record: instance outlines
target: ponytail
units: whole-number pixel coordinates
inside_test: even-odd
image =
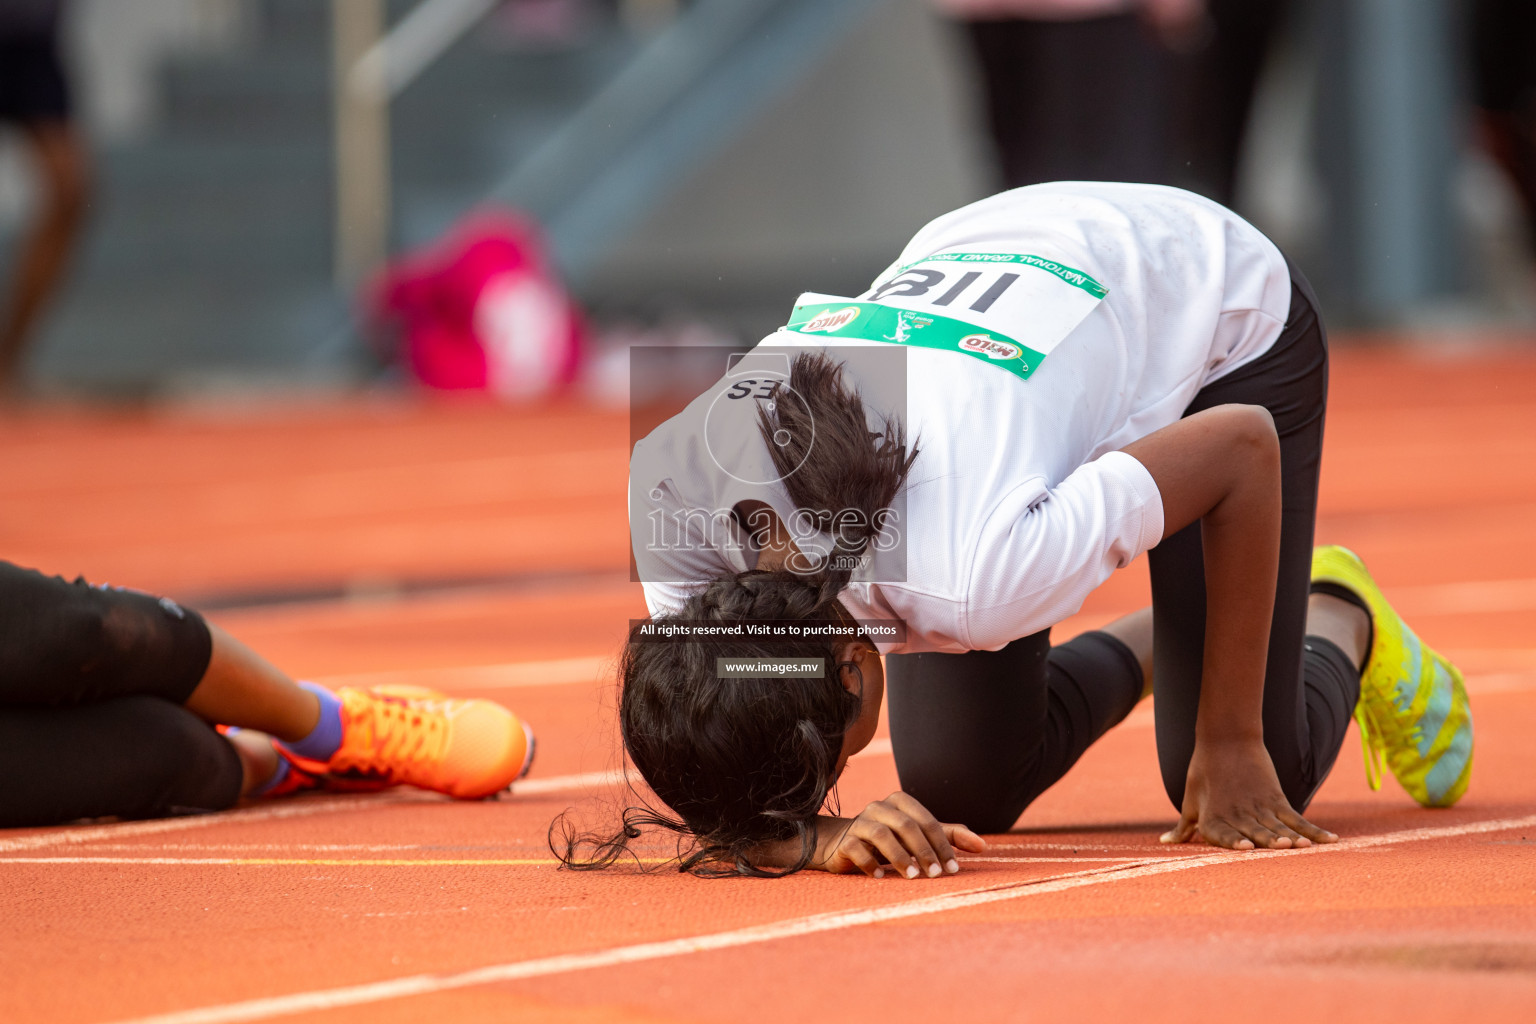
[[[801,401],[781,400],[759,406],[759,431],[793,504],[810,518],[820,532],[831,532],[834,547],[818,571],[834,598],[845,586],[872,539],[881,533],[918,452],[907,450],[904,425],[899,418],[887,418],[881,431],[870,431],[860,394],[844,384],[842,366],[820,351],[798,353],[791,367],[789,391]]]

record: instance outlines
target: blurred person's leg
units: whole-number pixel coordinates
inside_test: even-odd
[[[1207,17],[1200,28],[1188,34],[1185,51],[1175,55],[1173,63],[1173,154],[1169,173],[1173,183],[1198,192],[1229,206],[1233,205],[1239,162],[1257,85],[1277,37],[1288,16],[1292,0],[1207,0]]]
[[[46,304],[59,285],[83,218],[88,194],[88,162],[85,150],[72,126],[66,121],[30,122],[23,129],[37,168],[42,202],[34,223],[21,245],[0,328],[0,393],[13,387],[30,334]]]
[[[1474,0],[1471,31],[1474,98],[1479,109],[1484,146],[1510,177],[1524,205],[1532,244],[1536,246],[1536,6],[1526,0]]]
[[[49,299],[59,284],[83,216],[88,194],[88,156],[72,124],[70,91],[59,49],[61,5],[51,1],[4,8],[0,30],[0,121],[21,130],[36,170],[40,203],[34,221],[16,253],[11,283],[0,295],[0,398],[14,387],[27,344]]]
[[[1168,121],[1168,54],[1149,25],[1133,13],[1074,21],[984,20],[963,22],[975,53],[990,127],[1006,188],[1056,180],[1105,180],[1160,182],[1166,180]]]

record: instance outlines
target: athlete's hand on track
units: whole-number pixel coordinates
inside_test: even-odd
[[[941,823],[912,796],[899,791],[880,801],[872,802],[853,820],[825,817],[818,820],[817,854],[811,865],[836,874],[860,871],[878,879],[889,869],[907,878],[934,877],[960,871],[954,849],[980,853],[986,849],[986,841],[962,825]]]
[[[1204,740],[1197,741],[1188,772],[1181,817],[1175,828],[1161,837],[1164,843],[1184,843],[1198,835],[1210,844],[1241,850],[1256,848],[1283,849],[1335,842],[1339,837],[1309,822],[1293,809],[1283,792],[1271,760],[1261,741],[1245,740],[1224,742]]]

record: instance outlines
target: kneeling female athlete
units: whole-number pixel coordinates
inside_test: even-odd
[[[932,221],[861,299],[805,295],[792,318],[704,395],[635,446],[630,496],[634,551],[654,623],[633,633],[622,660],[621,729],[632,762],[677,818],[632,811],[617,837],[566,841],[566,862],[591,868],[613,861],[644,822],[671,826],[696,842],[683,868],[777,874],[805,867],[934,875],[959,869],[952,850],[980,848],[975,831],[1003,831],[1095,741],[1155,688],[1156,738],[1164,788],[1181,817],[1165,841],[1204,840],[1234,849],[1285,848],[1336,839],[1301,815],[1334,764],[1352,712],[1405,788],[1426,806],[1454,803],[1470,777],[1472,722],[1458,673],[1408,632],[1349,551],[1312,548],[1327,375],[1325,337],[1310,287],[1268,239],[1225,208],[1175,188],[1059,182],[1009,191]],[[871,737],[885,689],[901,791],[849,821],[819,813],[842,767]],[[1149,550],[1153,607],[1053,648],[1048,635],[1100,582]],[[653,639],[660,623],[774,623],[865,628],[842,639]],[[716,658],[780,656],[824,666],[810,678],[721,678]],[[876,620],[904,620],[905,637],[882,639],[867,629]]]

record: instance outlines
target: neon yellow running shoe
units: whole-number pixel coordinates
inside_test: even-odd
[[[1374,637],[1362,676],[1360,697],[1354,714],[1361,733],[1368,782],[1379,790],[1382,755],[1395,778],[1418,803],[1427,807],[1449,807],[1462,797],[1470,780],[1473,751],[1473,719],[1461,672],[1421,641],[1387,602],[1358,555],[1340,546],[1323,546],[1314,550],[1311,579],[1344,587],[1362,599],[1371,610]]]

